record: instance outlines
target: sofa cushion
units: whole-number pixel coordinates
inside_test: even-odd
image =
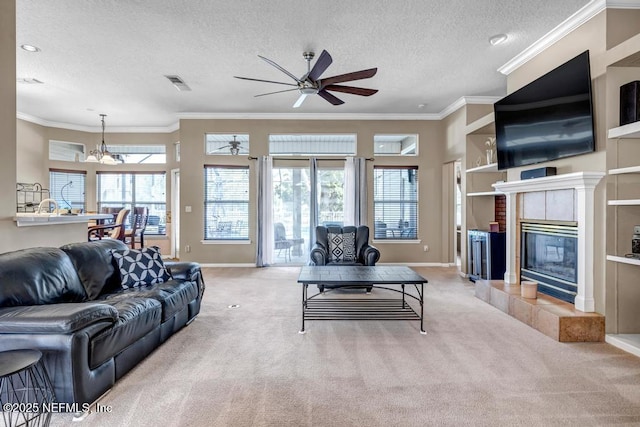
[[[65,252],[57,248],[42,247],[26,249],[0,254],[0,307],[38,305],[68,302],[80,302],[86,300],[87,296],[72,262]]]
[[[76,269],[89,299],[94,300],[102,293],[111,291],[120,287],[120,275],[113,259],[112,250],[121,249],[126,249],[127,247],[123,242],[113,239],[104,239],[98,241],[74,243],[65,245],[60,248],[68,254]]]
[[[171,278],[162,260],[159,249],[156,246],[144,248],[137,250],[133,249],[113,250],[113,256],[119,269],[121,280],[121,285],[125,289],[165,282]]]
[[[160,325],[161,319],[161,306],[159,302],[153,299],[145,298],[137,298],[132,295],[127,298],[113,301],[103,301],[117,310],[117,319],[112,326],[94,337],[91,342],[90,367],[93,369],[110,359],[128,346],[144,336]]]
[[[134,297],[149,298],[157,300],[162,306],[162,322],[164,322],[181,310],[198,297],[199,290],[198,283],[193,281],[172,280],[166,282],[160,283],[154,285],[124,289],[118,292],[101,296],[101,300],[109,304],[118,301]]]
[[[10,307],[0,308],[0,333],[51,333],[68,334],[100,322],[112,323],[117,319],[118,311],[113,307],[106,304],[90,303],[66,303],[45,305]]]

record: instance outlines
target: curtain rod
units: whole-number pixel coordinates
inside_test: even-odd
[[[312,158],[308,157],[290,158],[291,157],[285,158],[274,157],[273,160],[289,160],[293,161],[300,160],[309,160]],[[316,158],[316,160],[329,161],[329,160],[346,161],[346,158],[337,157],[334,157],[330,158]],[[247,158],[250,160],[256,160],[259,158],[250,156]],[[366,161],[373,161],[376,159],[374,158],[365,158]]]

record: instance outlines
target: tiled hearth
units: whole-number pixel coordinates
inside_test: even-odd
[[[520,286],[515,284],[507,285],[504,281],[494,280],[490,281],[478,279],[475,283],[475,296],[548,336],[560,342],[597,342],[604,341],[605,333],[605,317],[597,313],[579,311],[571,304],[547,295],[538,293],[538,299],[521,298]]]

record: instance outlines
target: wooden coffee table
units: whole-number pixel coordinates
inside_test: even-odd
[[[297,282],[302,284],[302,327],[299,333],[305,333],[305,321],[312,320],[416,320],[420,321],[420,334],[426,334],[423,325],[424,297],[424,285],[427,280],[408,267],[402,266],[303,266]],[[350,287],[359,288],[372,285],[374,289],[384,289],[396,292],[401,295],[397,298],[378,298],[371,294],[364,295],[360,298],[348,298],[348,294],[344,294],[339,297],[324,297],[327,293]],[[309,296],[307,287],[312,284],[319,285],[339,285],[339,287]],[[419,303],[419,313],[408,304],[407,298],[413,299]],[[416,295],[406,292],[405,285],[413,286]],[[400,289],[388,287],[399,285]]]

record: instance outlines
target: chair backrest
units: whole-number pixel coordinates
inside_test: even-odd
[[[116,217],[115,222],[116,227],[108,233],[108,237],[114,239],[125,241],[125,233],[126,231],[124,225],[127,217],[130,211],[129,209],[121,209],[118,213]]]
[[[354,252],[356,258],[360,258],[362,250],[369,242],[369,230],[368,226],[360,226],[356,227],[354,226],[334,227],[316,226],[316,242],[325,247],[325,249],[329,251],[330,258],[334,258],[332,251],[333,241],[330,245],[329,238],[329,233],[334,234],[355,233],[355,237],[354,241],[355,245]],[[351,255],[351,251],[349,249],[349,255]]]
[[[131,230],[132,228],[131,234],[135,236],[138,232],[144,232],[148,221],[148,207],[135,207],[133,213],[131,220]]]
[[[287,240],[286,234],[286,230],[283,224],[281,223],[275,223],[274,226],[274,239],[277,243],[277,241]]]

